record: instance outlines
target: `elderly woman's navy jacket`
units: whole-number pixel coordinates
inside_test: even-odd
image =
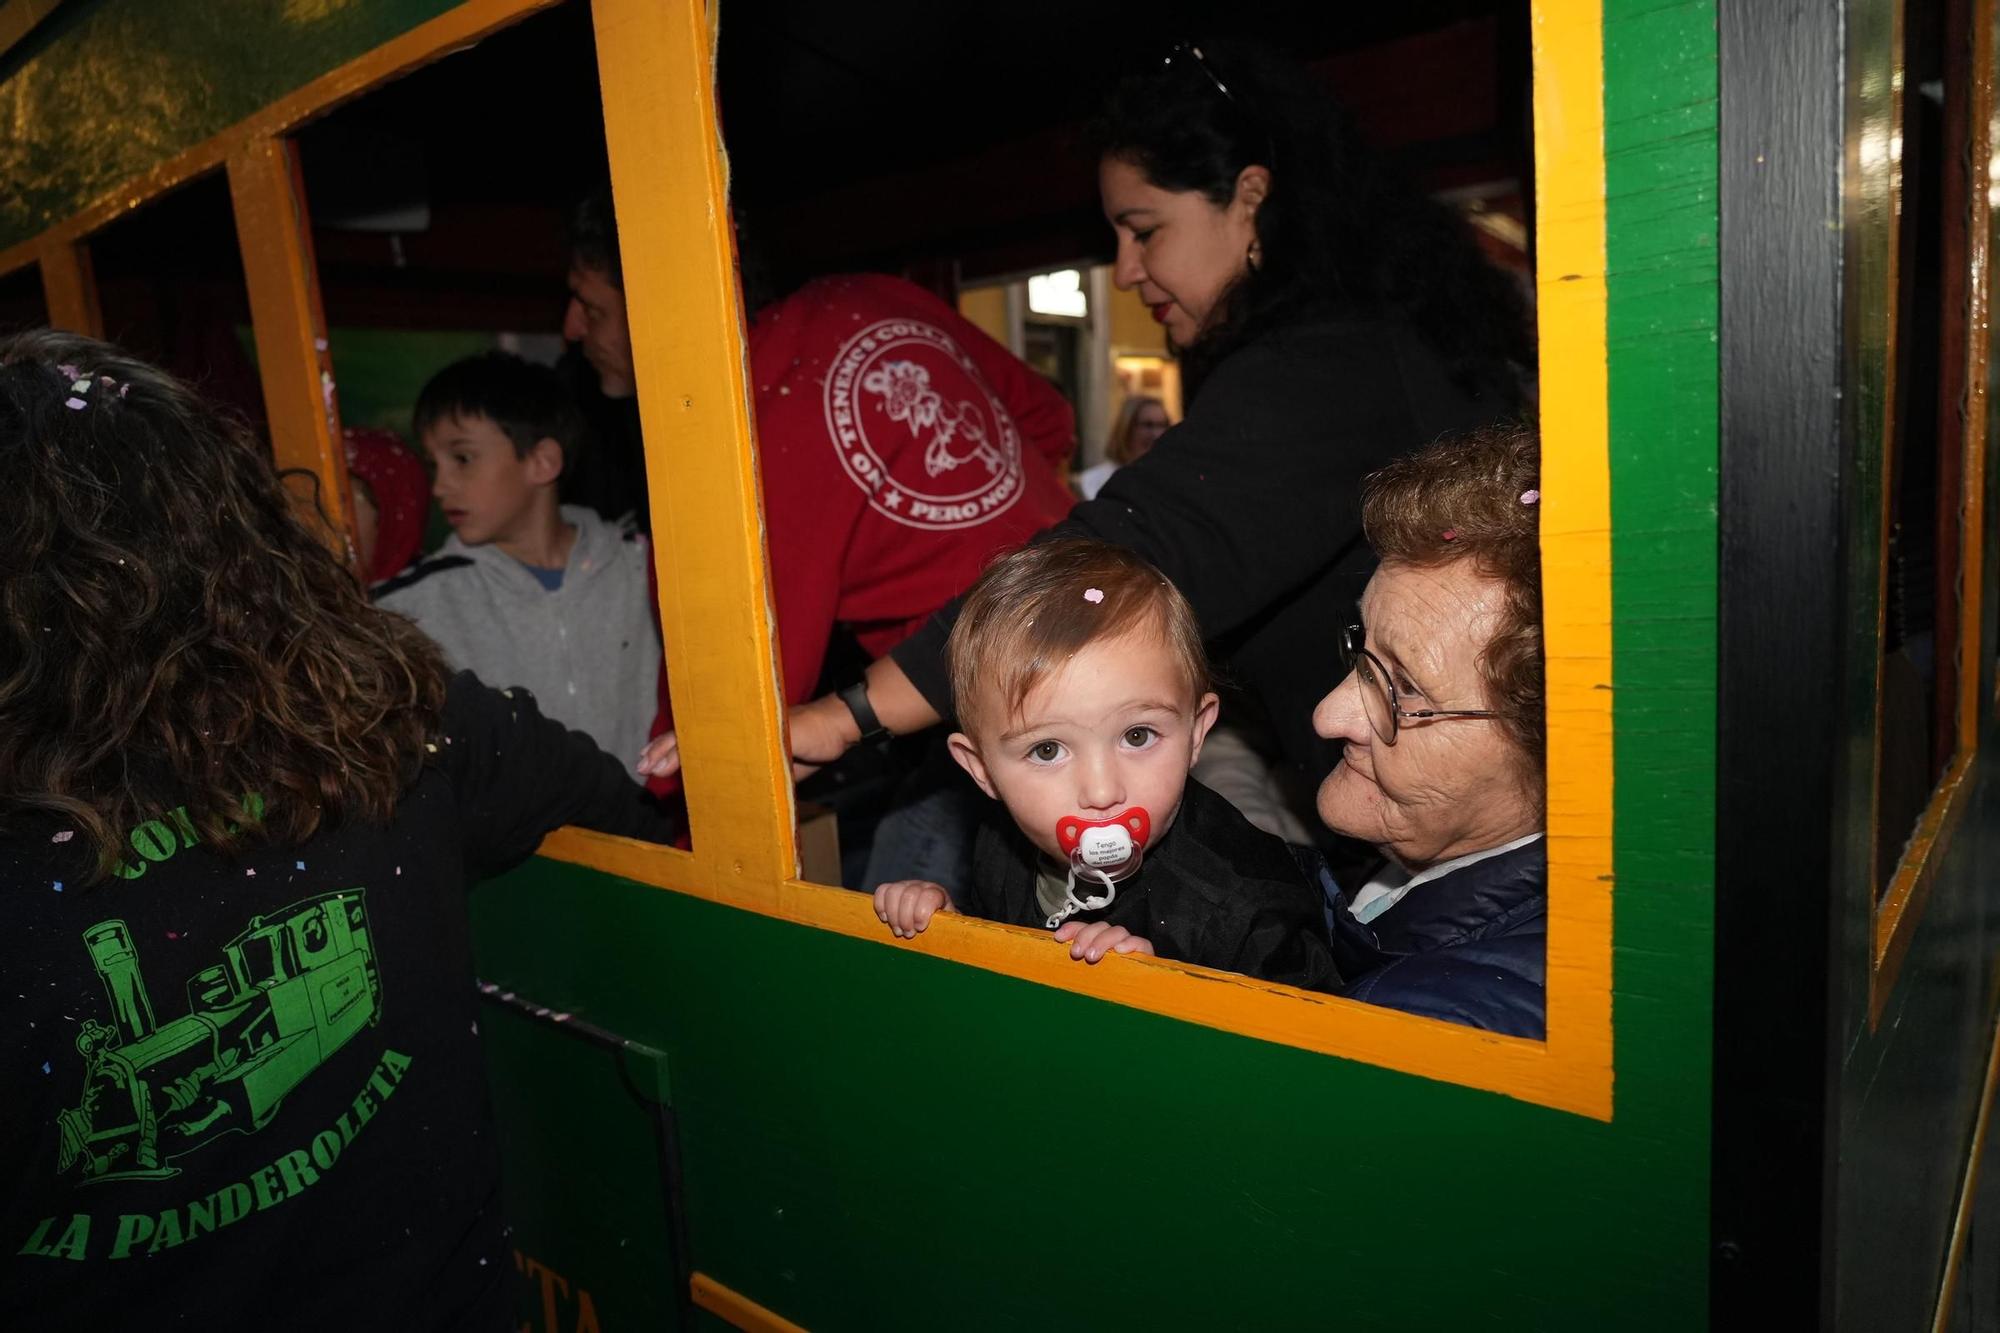
[[[1369,924],[1351,916],[1346,895],[1323,867],[1321,873],[1336,961],[1346,982],[1339,991],[1343,996],[1505,1034],[1541,1038],[1545,1036],[1546,905],[1546,838],[1475,863],[1417,886]]]

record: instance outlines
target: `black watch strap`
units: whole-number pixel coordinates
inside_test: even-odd
[[[860,729],[860,743],[866,743],[889,734],[887,729],[880,721],[868,699],[865,678],[837,691],[837,695],[852,715]]]

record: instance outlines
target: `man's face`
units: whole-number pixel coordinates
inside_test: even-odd
[[[632,396],[635,390],[629,328],[624,295],[603,270],[574,264],[568,272],[569,298],[561,330],[566,340],[580,344],[584,355],[599,376],[601,392],[607,397],[620,399]]]

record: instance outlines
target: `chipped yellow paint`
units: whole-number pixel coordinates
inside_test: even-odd
[[[335,389],[300,168],[294,146],[285,139],[255,139],[241,146],[229,159],[228,176],[244,270],[274,461],[282,472],[309,474],[318,484],[294,495],[311,521],[321,516],[342,526],[340,534],[328,534],[352,564],[355,560],[350,483],[340,437]]]
[[[702,0],[598,0],[593,9],[605,120],[652,507],[661,617],[697,864],[712,895],[744,907],[775,911],[784,883],[798,873],[793,832],[793,788],[784,746],[770,598],[724,162],[713,87],[712,38]]]

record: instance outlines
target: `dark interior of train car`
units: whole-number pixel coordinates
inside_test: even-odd
[[[1135,39],[1111,12],[1040,4],[1005,15],[908,4],[837,16],[817,5],[731,6],[720,27],[719,101],[750,300],[781,294],[817,273],[886,270],[950,300],[1046,270],[1086,270],[1107,260],[1112,246],[1081,134],[1101,89],[1149,42]],[[343,105],[302,130],[297,140],[343,425],[409,434],[411,406],[426,378],[448,361],[498,345],[560,366],[600,433],[615,431],[618,411],[561,341],[569,212],[608,172],[589,7],[565,3]],[[1520,5],[1459,1],[1382,12],[1254,6],[1231,14],[1228,26],[1298,55],[1344,103],[1364,134],[1423,185],[1464,209],[1489,257],[1529,281],[1532,186],[1526,10]],[[213,388],[253,422],[262,421],[245,297],[222,178],[194,183],[117,224],[94,244],[109,331]],[[806,785],[801,798],[839,811],[846,881],[856,882],[882,782],[909,759],[860,754]],[[1022,320],[1020,354],[1070,396],[1086,431],[1106,387],[1079,380],[1079,320],[1031,315]],[[837,634],[822,677],[831,686],[866,662],[852,638]],[[1149,384],[1170,371],[1158,355],[1143,361]],[[426,549],[448,535],[433,513]]]
[[[1106,12],[1047,5],[1010,10],[1000,26],[984,13],[910,4],[837,17],[817,5],[731,6],[721,28],[719,91],[736,210],[777,290],[826,271],[899,271],[944,294],[1026,272],[1105,260],[1111,244],[1077,134],[1105,80],[1140,43]],[[348,423],[398,426],[412,386],[375,384],[393,359],[371,333],[394,330],[420,358],[464,346],[458,335],[504,332],[546,340],[561,324],[567,212],[607,171],[588,7],[566,3],[339,108],[298,135],[321,281]],[[1525,11],[1520,5],[1459,2],[1370,11],[1276,7],[1232,11],[1229,26],[1270,39],[1309,63],[1342,98],[1366,134],[1423,182],[1476,214],[1491,252],[1525,272],[1532,209]],[[181,321],[248,323],[222,182],[214,177],[139,212],[94,244],[111,329],[195,372],[188,346],[215,344],[214,330],[168,338]],[[1163,14],[1151,26],[1179,30]]]

